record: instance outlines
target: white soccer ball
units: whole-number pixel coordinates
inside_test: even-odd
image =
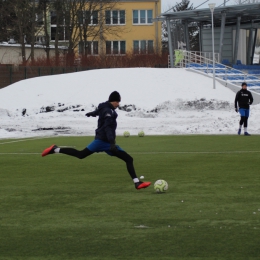
[[[164,180],[157,180],[154,184],[154,188],[157,193],[162,193],[167,191],[168,189],[168,183]]]
[[[138,134],[139,137],[144,137],[145,134],[144,131],[140,131]]]
[[[124,133],[124,137],[129,137],[130,136],[130,132],[129,131],[125,131]]]

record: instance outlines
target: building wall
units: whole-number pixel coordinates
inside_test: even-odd
[[[125,41],[126,45],[126,52],[133,52],[133,41],[153,41],[153,46],[155,51],[161,51],[161,22],[154,21],[150,24],[133,24],[133,10],[153,10],[153,18],[156,18],[161,12],[161,0],[119,0],[113,9],[114,10],[125,10],[125,14],[126,21],[124,25],[103,25],[106,26],[112,26],[118,29],[117,33],[104,33],[103,38],[106,40],[102,42],[98,36],[94,41],[98,40],[99,44],[99,55],[101,52],[106,53],[106,45],[105,41]],[[20,64],[22,61],[21,53],[21,49],[19,45],[8,45],[3,44],[0,48],[0,64]],[[35,48],[35,59],[42,57],[46,57],[44,46],[40,48]],[[42,25],[38,30],[35,35],[38,40],[41,36],[44,40],[44,31]],[[50,17],[51,7],[47,16],[49,27],[49,35],[51,28]],[[30,55],[31,52],[29,44],[26,48],[26,60]],[[66,46],[68,43],[65,41],[60,41],[58,46]],[[54,56],[54,49],[51,49],[50,53],[50,57]],[[76,57],[79,53],[78,46],[75,50]],[[54,40],[49,43],[54,45]],[[88,38],[88,42],[92,40],[91,38]]]
[[[225,27],[224,35],[223,40],[222,60],[224,59],[228,59],[230,63],[232,63],[235,44],[236,32],[236,28],[235,26],[231,26],[229,27]],[[247,64],[247,52],[248,44],[249,30],[244,29],[240,29],[239,36],[238,52],[237,56],[237,60],[241,60],[242,64]],[[202,30],[201,41],[202,39],[202,52],[212,52],[212,33],[211,28],[207,28]],[[214,28],[214,45],[215,53],[219,53],[220,47],[220,32],[221,28],[219,26],[218,28]]]
[[[155,21],[151,24],[139,24],[137,25],[133,23],[133,10],[153,10],[153,18],[157,17],[161,11],[161,0],[133,0],[129,1],[125,0],[121,0],[114,6],[113,10],[125,10],[125,18],[126,20],[124,25],[103,25],[108,26],[115,27],[112,29],[119,30],[114,33],[110,33],[104,29],[103,38],[106,40],[101,42],[99,37],[94,38],[99,41],[99,55],[101,52],[106,50],[105,41],[124,41],[126,42],[126,52],[131,52],[133,49],[133,41],[152,40],[153,42],[154,50],[161,50],[161,22]],[[76,49],[76,54],[78,53],[78,49]],[[88,40],[92,40],[90,37]],[[102,14],[103,16],[106,14]]]
[[[12,44],[14,45],[6,44],[0,44],[0,64],[21,64],[22,62],[22,55],[21,46],[18,44]],[[46,57],[46,53],[43,47],[38,48],[38,47],[34,49],[34,51],[35,59],[39,58]],[[26,59],[28,59],[31,53],[31,47],[30,45],[26,45]],[[54,57],[55,53],[55,51],[54,49],[50,49],[50,57]]]
[[[247,64],[247,40],[249,33],[249,31],[242,29],[241,29],[239,34],[239,38],[238,51],[237,60],[239,60],[243,63],[241,64]],[[235,44],[236,30],[233,30],[233,40],[234,38],[233,45],[233,50],[235,46]]]
[[[156,43],[160,49],[161,37],[161,22],[154,22],[148,25],[137,25],[133,24],[133,10],[148,10],[153,9],[153,19],[160,14],[161,6],[161,1],[156,1],[150,0],[152,1],[123,1],[119,2],[115,8],[126,11],[126,24],[124,27],[124,32],[120,34],[119,38],[112,35],[106,35],[107,40],[126,40],[126,51],[132,51],[133,47],[133,40],[154,40],[154,47],[156,50]]]
[[[232,62],[233,56],[233,40],[232,27],[226,27],[225,30],[223,39],[222,56],[222,60],[227,59],[231,62]],[[201,37],[202,45],[201,43],[202,48],[202,52],[212,52],[212,28],[202,29]],[[220,29],[222,28],[214,28],[214,49],[215,53],[219,53],[220,47]]]

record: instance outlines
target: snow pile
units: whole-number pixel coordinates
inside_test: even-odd
[[[125,130],[136,136],[142,129],[146,135],[183,134],[236,134],[239,118],[239,114],[234,111],[234,103],[235,93],[216,81],[216,89],[213,89],[212,79],[183,69],[130,68],[132,69],[105,69],[34,78],[18,82],[0,90],[0,116],[1,120],[0,133],[0,138],[63,135],[93,135],[97,125],[97,118],[87,118],[85,114],[96,109],[99,103],[106,101],[110,93],[115,90],[120,92],[122,99],[118,110],[118,125],[117,134],[122,135]],[[259,119],[260,113],[259,105],[252,106],[248,129],[251,134],[258,134],[260,127]]]

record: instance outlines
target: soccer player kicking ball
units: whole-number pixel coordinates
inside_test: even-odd
[[[56,153],[60,153],[76,157],[77,158],[82,159],[96,152],[105,152],[111,156],[115,156],[124,161],[125,161],[127,169],[134,183],[136,189],[140,189],[145,188],[151,185],[151,182],[143,182],[138,179],[136,175],[133,163],[133,158],[120,147],[116,145],[116,141],[117,116],[116,109],[119,105],[121,98],[120,94],[116,90],[110,94],[108,101],[99,104],[98,109],[92,112],[87,113],[86,116],[88,117],[92,116],[93,117],[99,116],[98,121],[98,127],[96,130],[95,140],[89,144],[86,148],[80,151],[73,148],[60,148],[56,145],[53,145],[45,149],[42,153],[43,157],[47,155]]]
[[[240,120],[239,124],[238,135],[242,134],[241,133],[242,126],[244,125],[244,134],[245,136],[249,136],[251,135],[247,132],[248,118],[249,118],[250,106],[253,102],[253,97],[250,91],[247,90],[247,83],[243,82],[242,85],[242,89],[237,92],[235,99],[235,111],[237,112],[239,111],[241,117]],[[237,104],[238,102],[238,106],[237,108]]]

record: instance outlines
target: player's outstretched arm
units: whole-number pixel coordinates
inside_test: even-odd
[[[85,116],[90,117],[96,117],[98,114],[98,110],[94,110],[96,111],[89,112],[85,114]]]

